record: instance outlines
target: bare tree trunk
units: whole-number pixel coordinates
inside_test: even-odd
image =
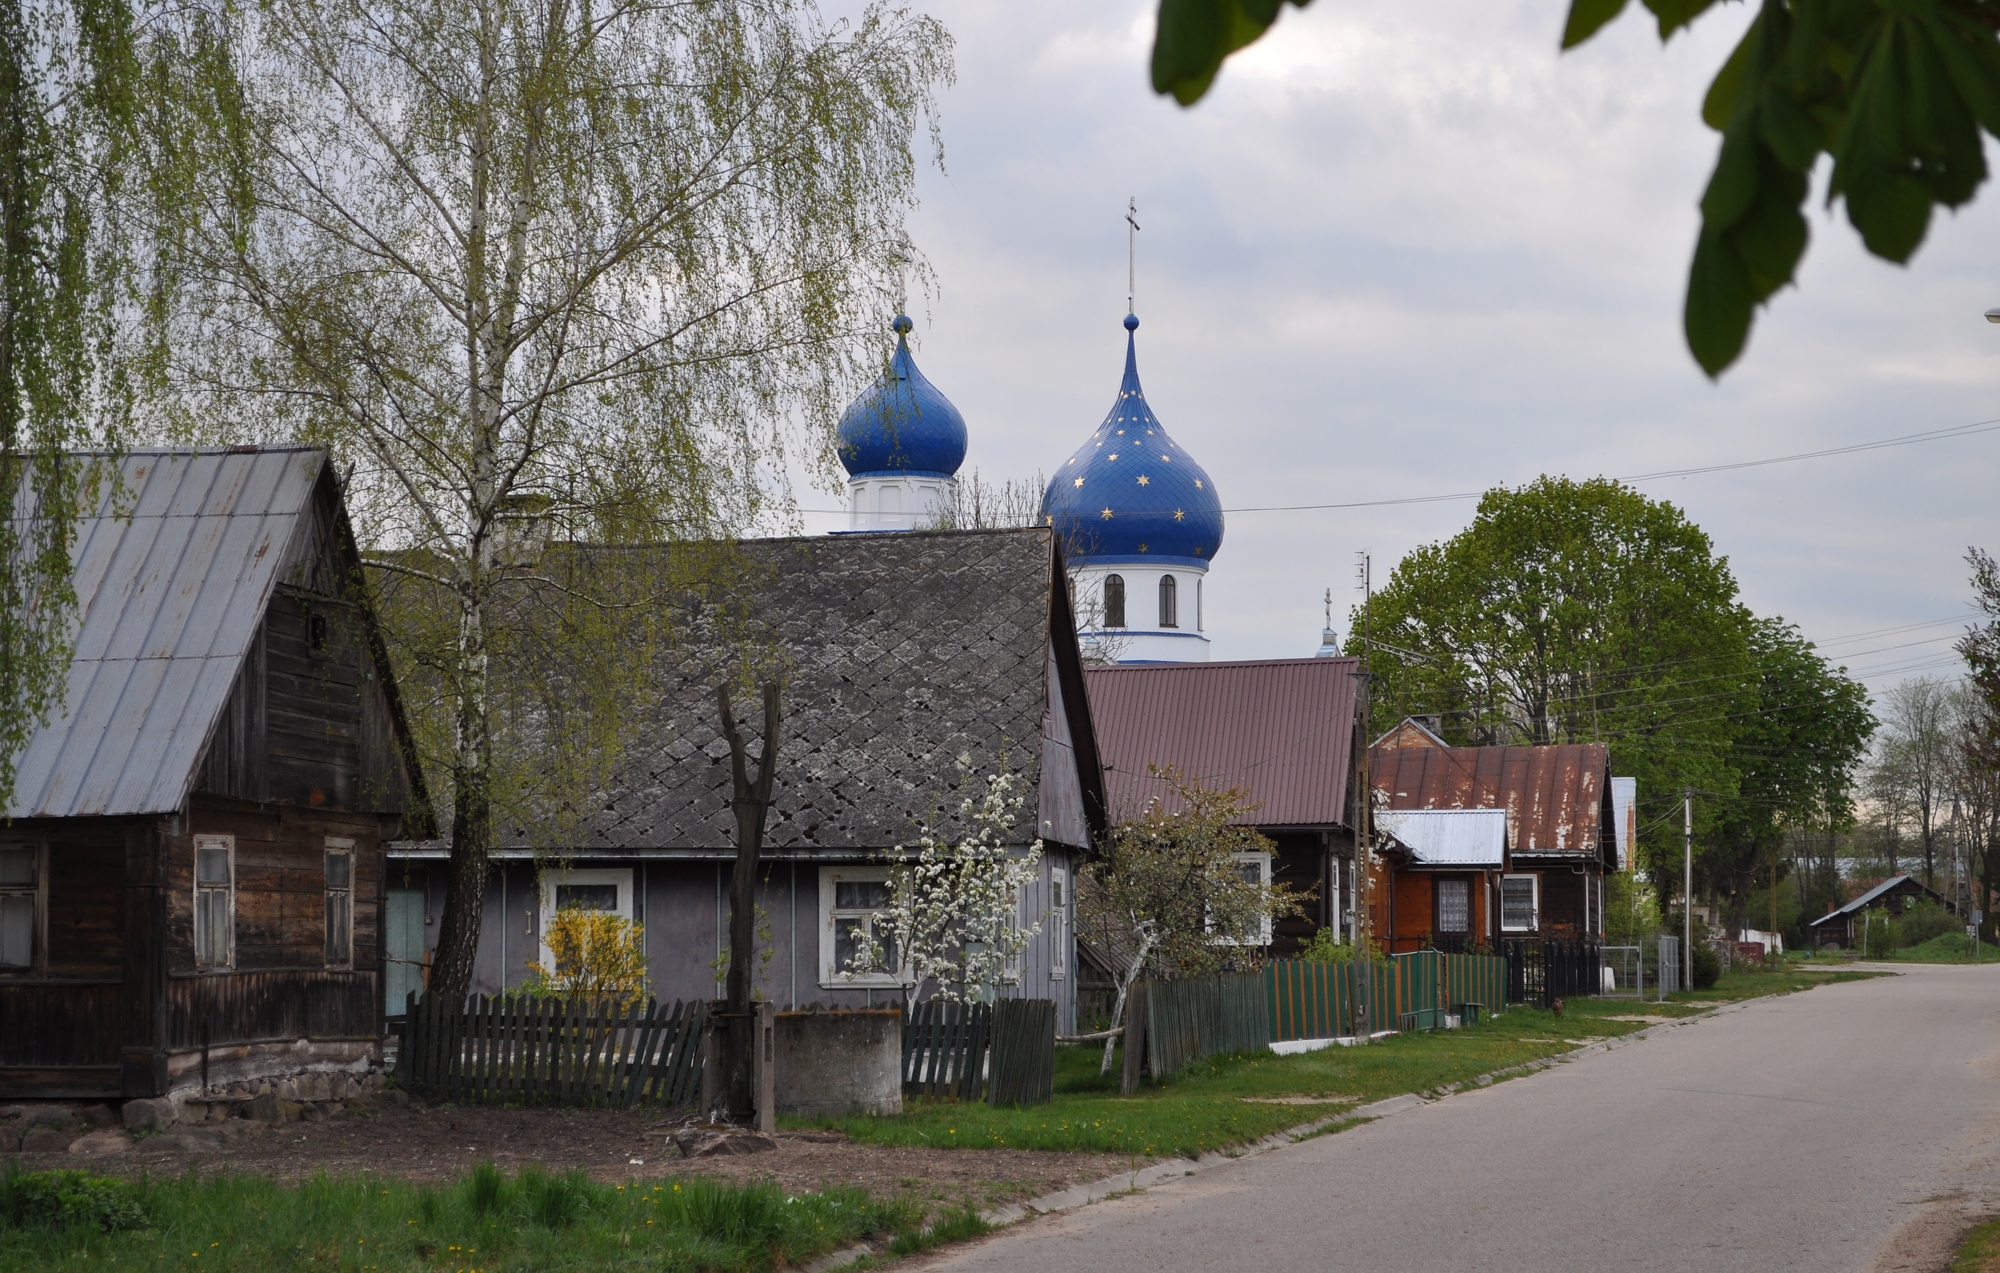
[[[493,833],[491,790],[492,738],[487,686],[487,650],[483,608],[474,596],[462,601],[459,645],[460,665],[455,766],[453,771],[454,809],[446,903],[426,992],[459,999],[469,993],[476,962]]]
[[[763,682],[764,740],[756,777],[749,778],[747,747],[733,715],[728,684],[718,686],[718,703],[723,731],[730,747],[733,782],[732,808],[737,822],[737,853],[732,877],[729,962],[727,971],[723,1091],[731,1120],[746,1119],[754,1112],[754,1020],[752,1016],[755,915],[754,891],[765,821],[771,801],[781,720],[780,687],[775,680]]]
[[[1154,941],[1154,933],[1150,925],[1140,931],[1140,943],[1135,958],[1119,977],[1113,1013],[1108,1029],[1116,1031],[1122,1023],[1130,985],[1144,966]],[[1112,1036],[1105,1040],[1100,1074],[1109,1074],[1117,1038]]]

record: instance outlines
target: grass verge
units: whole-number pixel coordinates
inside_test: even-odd
[[[1949,1273],[2000,1273],[2000,1218],[1977,1225],[1966,1235],[1952,1261]]]
[[[352,1273],[640,1268],[691,1273],[750,1273],[803,1262],[859,1239],[896,1239],[917,1230],[920,1217],[909,1204],[879,1204],[857,1189],[790,1195],[771,1185],[735,1185],[701,1177],[636,1185],[602,1185],[580,1173],[549,1175],[531,1168],[511,1177],[488,1163],[451,1186],[436,1189],[389,1178],[324,1176],[291,1188],[261,1178],[188,1176],[95,1185],[82,1172],[10,1173],[0,1180],[0,1269],[120,1271],[139,1270],[238,1271],[322,1270]],[[64,1207],[63,1198],[94,1191],[107,1198]]]
[[[1520,1005],[1471,1029],[1394,1036],[1359,1048],[1333,1047],[1293,1057],[1264,1053],[1207,1059],[1129,1097],[1118,1095],[1118,1058],[1108,1076],[1098,1074],[1100,1047],[1058,1047],[1055,1101],[1021,1110],[951,1102],[911,1102],[899,1117],[853,1116],[809,1125],[839,1128],[856,1141],[907,1146],[1009,1148],[1130,1154],[1135,1160],[1185,1156],[1236,1146],[1373,1101],[1410,1092],[1425,1093],[1644,1028],[1653,1020],[1619,1021],[1617,1017],[1676,1018],[1732,1001],[1880,974],[1850,971],[1812,975],[1784,967],[1730,974],[1711,990],[1673,996],[1665,1003],[1594,999],[1570,1001],[1563,1016]]]
[[[1978,963],[2000,963],[2000,953],[1991,942],[1979,942],[1976,954],[1972,940],[1963,932],[1948,932],[1917,945],[1893,951],[1881,958],[1890,962],[1965,964]]]

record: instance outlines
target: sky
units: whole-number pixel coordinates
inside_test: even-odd
[[[909,231],[937,283],[911,302],[919,367],[964,412],[971,438],[966,468],[990,482],[1054,471],[1110,409],[1123,363],[1127,198],[1138,198],[1139,368],[1149,401],[1173,437],[1210,471],[1226,510],[1470,493],[1547,474],[1620,477],[1815,451],[2000,418],[2000,328],[1980,319],[2000,298],[2000,189],[1934,225],[1907,269],[1867,256],[1839,210],[1812,203],[1812,244],[1796,283],[1761,313],[1745,358],[1714,382],[1687,355],[1679,324],[1684,277],[1717,138],[1699,122],[1700,98],[1749,18],[1747,6],[1720,6],[1665,48],[1638,6],[1579,51],[1557,52],[1567,0],[1318,0],[1227,65],[1208,99],[1186,111],[1147,87],[1153,0],[937,0],[921,5],[956,36],[957,82],[939,97],[945,167],[926,171]],[[1956,671],[1949,645],[1971,615],[1964,552],[1975,543],[2000,552],[2000,431],[1957,439],[1638,484],[1706,529],[1756,613],[1783,616],[1877,691],[1906,675]],[[1347,635],[1357,552],[1369,552],[1378,585],[1410,548],[1451,537],[1471,520],[1473,499],[1360,508],[1231,514],[1205,588],[1213,660],[1308,656],[1319,644],[1324,590],[1334,589],[1335,627]],[[799,490],[807,508],[843,507],[836,493]],[[844,515],[805,513],[809,532],[844,526]]]

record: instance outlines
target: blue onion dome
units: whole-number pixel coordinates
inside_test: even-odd
[[[1115,403],[1099,428],[1058,470],[1044,493],[1042,519],[1063,537],[1071,564],[1145,562],[1167,565],[1207,565],[1221,544],[1225,523],[1215,486],[1201,466],[1167,434],[1145,399],[1136,368],[1135,333],[1139,320],[1129,313],[1124,320],[1128,342],[1123,380]]]
[[[967,448],[967,430],[960,411],[917,370],[906,340],[913,325],[909,317],[899,314],[891,325],[897,336],[897,347],[882,377],[845,409],[838,428],[838,456],[851,477],[925,475],[952,477],[962,464]]]

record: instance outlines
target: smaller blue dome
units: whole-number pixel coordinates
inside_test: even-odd
[[[953,477],[962,463],[967,449],[967,430],[960,411],[917,370],[906,340],[912,321],[900,313],[891,324],[897,335],[897,347],[882,377],[845,409],[838,428],[838,456],[851,477],[919,475]]]

